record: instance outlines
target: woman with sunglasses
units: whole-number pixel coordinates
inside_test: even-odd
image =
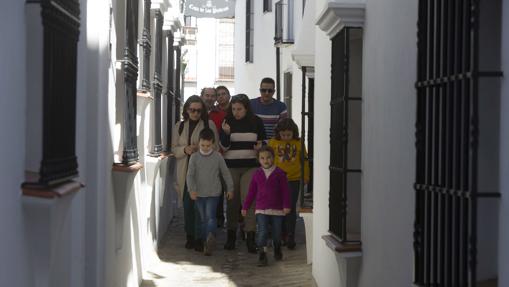
[[[185,248],[190,249],[194,248],[197,251],[203,252],[203,243],[200,237],[200,220],[198,212],[187,190],[186,180],[189,158],[192,154],[198,151],[199,134],[205,128],[209,128],[214,132],[215,140],[213,146],[213,150],[218,150],[218,135],[217,130],[213,122],[209,120],[207,111],[203,101],[198,95],[193,95],[187,99],[184,105],[182,115],[183,120],[176,124],[173,130],[171,148],[176,159],[177,179],[177,190],[180,199],[183,203],[184,211],[184,222],[186,235],[186,241]]]
[[[257,157],[257,150],[262,146],[262,141],[266,139],[264,127],[262,120],[257,116],[252,113],[248,96],[240,94],[232,97],[220,134],[220,143],[221,147],[224,151],[224,158],[232,176],[234,184],[234,197],[227,200],[227,241],[224,248],[230,250],[235,248],[236,235],[241,204],[247,194],[250,182],[253,174],[258,166]],[[245,225],[244,229],[247,233],[247,238],[246,242],[249,253],[256,253],[255,233],[256,229],[256,222],[253,208],[250,208],[244,220]]]

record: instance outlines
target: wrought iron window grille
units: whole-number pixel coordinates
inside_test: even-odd
[[[478,261],[477,230],[479,198],[495,198],[500,196],[498,192],[479,193],[478,163],[480,104],[483,100],[479,92],[480,88],[479,82],[482,78],[503,76],[501,71],[480,71],[480,28],[482,24],[480,20],[481,5],[491,5],[497,1],[458,0],[454,1],[421,0],[418,5],[417,60],[417,80],[415,84],[417,93],[416,138],[415,214],[414,229],[414,285],[419,286],[477,286],[477,267]]]

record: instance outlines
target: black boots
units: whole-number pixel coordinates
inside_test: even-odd
[[[224,246],[224,249],[227,250],[231,250],[235,249],[236,234],[236,230],[232,230],[228,229],[227,232],[227,240]]]
[[[295,249],[296,245],[294,234],[288,234],[287,240],[287,244],[286,245],[288,249],[293,250]]]
[[[257,250],[255,240],[255,233],[254,231],[250,231],[248,232],[247,233],[247,237],[246,242],[247,248],[249,253],[257,253]]]
[[[274,258],[277,262],[278,261],[282,260],[283,256],[281,248],[281,243],[274,243]]]
[[[264,248],[260,248],[260,251],[258,252],[259,256],[257,266],[261,267],[263,266],[267,266],[268,264],[267,256],[266,255],[266,251],[265,253]]]
[[[194,236],[190,235],[187,235],[186,238],[185,248],[188,249],[193,249],[194,247]]]
[[[203,240],[201,239],[196,239],[194,245],[194,250],[199,252],[203,252],[204,251],[204,247]]]

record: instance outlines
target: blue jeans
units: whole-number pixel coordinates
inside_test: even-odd
[[[268,229],[270,225],[272,228],[272,239],[274,245],[280,245],[281,237],[281,233],[283,221],[285,217],[283,216],[268,215],[262,214],[256,214],[257,230],[257,245],[260,249],[267,245]]]
[[[197,197],[195,203],[199,213],[201,221],[200,228],[201,226],[201,233],[199,238],[205,241],[208,234],[209,233],[215,234],[217,228],[217,224],[216,211],[220,196],[214,197]]]

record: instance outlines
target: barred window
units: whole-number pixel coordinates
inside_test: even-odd
[[[360,219],[361,211],[361,152],[362,140],[361,136],[362,106],[361,90],[362,60],[362,29],[346,27],[332,39],[331,118],[330,141],[331,154],[330,159],[329,231],[339,242],[360,242],[361,223]]]

